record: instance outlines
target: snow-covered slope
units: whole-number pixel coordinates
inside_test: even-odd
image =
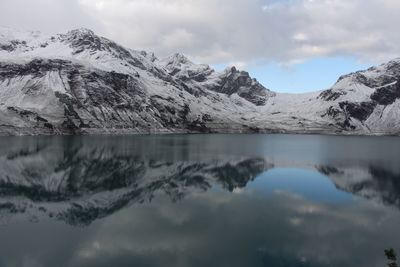
[[[0,27],[0,133],[13,135],[34,134],[134,133],[241,132],[275,132],[363,134],[400,134],[400,60],[393,61],[378,67],[344,76],[329,90],[306,94],[283,94],[272,92],[250,77],[248,73],[232,67],[218,73],[207,65],[195,64],[183,55],[175,54],[164,59],[158,59],[151,53],[128,49],[108,39],[101,37],[86,29],[73,30],[65,34],[49,36],[36,32],[17,31]]]

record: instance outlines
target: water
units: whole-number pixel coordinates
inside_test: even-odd
[[[255,266],[364,266],[387,266],[383,250],[392,247],[400,251],[400,138],[388,137],[346,137],[299,135],[192,135],[186,136],[47,137],[4,137],[0,139],[0,266]]]

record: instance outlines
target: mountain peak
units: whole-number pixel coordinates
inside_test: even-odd
[[[160,60],[161,65],[162,65],[167,68],[184,65],[193,65],[193,62],[189,60],[186,56],[181,53],[175,53],[173,54]]]
[[[0,134],[57,134],[90,133],[207,132],[275,132],[381,134],[400,134],[400,60],[396,59],[385,64],[345,76],[334,86],[327,91],[297,95],[276,93],[265,88],[245,71],[232,66],[220,72],[204,64],[197,64],[181,53],[176,53],[159,61],[151,54],[126,48],[113,41],[95,34],[92,30],[84,28],[75,29],[63,34],[49,36],[29,31],[20,31],[0,27],[0,122]]]
[[[91,30],[87,28],[77,28],[79,29],[75,29],[68,31],[68,33],[66,34],[71,35],[90,35],[92,36],[96,34]]]

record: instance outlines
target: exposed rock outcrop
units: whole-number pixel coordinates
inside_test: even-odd
[[[14,32],[0,28],[0,134],[13,135],[114,133],[118,134],[147,133],[204,133],[221,132],[225,133],[262,132],[349,134],[375,134],[400,135],[400,59],[370,69],[342,76],[332,88],[322,92],[302,94],[281,94],[268,90],[244,71],[231,67],[219,72],[204,64],[196,64],[182,54],[176,54],[161,60],[150,53],[128,49],[87,29],[73,30],[65,34],[46,36],[36,32]]]

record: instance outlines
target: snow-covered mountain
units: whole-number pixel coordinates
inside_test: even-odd
[[[67,33],[49,36],[36,32],[17,31],[0,27],[0,133],[13,135],[111,133],[177,133],[200,132],[282,132],[348,134],[400,134],[400,59],[363,71],[342,76],[330,90],[304,94],[281,94],[268,90],[245,72],[232,67],[219,73],[206,65],[195,64],[183,55],[176,54],[161,60],[150,53],[128,49],[108,39],[101,37],[86,29],[73,30]]]

